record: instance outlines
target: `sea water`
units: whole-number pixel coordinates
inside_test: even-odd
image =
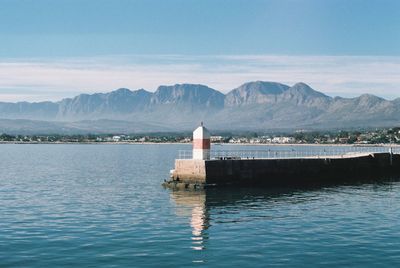
[[[163,180],[168,178],[179,150],[190,149],[190,145],[71,145],[53,144],[49,145],[0,145],[0,267],[186,267],[191,266],[228,267],[303,266],[350,266],[367,267],[400,266],[400,183],[395,179],[372,184],[334,185],[300,189],[276,188],[248,188],[208,189],[204,191],[171,191],[160,186]],[[223,145],[221,149],[246,149],[247,147],[229,146]],[[293,149],[292,147],[273,147],[278,150]],[[306,145],[295,150],[311,150]]]

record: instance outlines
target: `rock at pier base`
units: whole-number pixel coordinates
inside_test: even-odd
[[[193,190],[200,190],[205,188],[205,184],[201,183],[196,183],[184,182],[173,180],[167,180],[169,181],[165,181],[162,185],[164,188],[168,188],[174,190],[186,190],[184,189]]]

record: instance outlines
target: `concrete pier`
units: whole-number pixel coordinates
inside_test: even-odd
[[[210,133],[202,124],[193,132],[193,146],[192,155],[185,153],[175,160],[175,168],[171,174],[171,180],[164,183],[165,186],[175,188],[203,188],[207,186],[234,185],[259,185],[296,186],[318,183],[335,183],[359,180],[372,180],[382,178],[400,178],[400,154],[395,154],[391,148],[385,152],[344,152],[338,153],[334,151],[332,153],[325,150],[318,152],[312,151],[312,155],[301,151],[277,151],[265,150],[252,152],[248,151],[235,152],[231,151],[211,151],[210,144]]]
[[[279,159],[216,159],[208,160],[186,159],[177,159],[175,162],[175,168],[171,175],[171,181],[167,182],[167,186],[176,186],[180,183],[182,188],[192,187],[196,187],[228,185],[260,185],[293,186],[314,183],[337,182],[360,180],[374,180],[374,179],[395,177],[400,178],[400,155],[389,153],[362,153],[343,156],[312,157]]]

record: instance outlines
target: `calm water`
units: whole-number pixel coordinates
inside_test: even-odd
[[[395,182],[355,185],[346,185],[308,189],[213,189],[202,192],[175,192],[163,189],[160,184],[168,175],[178,150],[191,148],[184,145],[0,145],[0,267],[50,267],[75,266],[79,267],[148,266],[172,266],[176,267],[199,266],[236,266],[249,267],[273,265],[280,266],[371,266],[400,266],[400,183]]]

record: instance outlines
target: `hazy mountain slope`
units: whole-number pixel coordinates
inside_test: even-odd
[[[21,119],[0,119],[0,133],[17,134],[23,135],[32,134],[86,134],[90,133],[95,134],[122,133],[130,133],[151,132],[159,130],[168,131],[174,131],[174,129],[165,124],[160,125],[143,122],[138,122],[124,121],[101,119],[103,120],[86,120],[74,122],[45,121]]]
[[[289,86],[280,83],[270,82],[257,81],[255,82],[248,82],[233,90],[228,93],[225,98],[225,107],[233,107],[243,105],[269,103],[275,103],[277,100],[277,96],[289,89]]]
[[[35,103],[23,102],[14,103],[0,102],[0,118],[17,119],[35,119],[50,120],[55,118],[58,112],[58,107],[59,107],[57,103],[49,102],[39,102]]]
[[[359,97],[348,99],[338,97],[334,99],[326,113],[321,114],[321,115],[317,122],[326,126],[335,125],[340,127],[369,125],[380,126],[395,124],[400,122],[399,117],[400,107],[399,103],[390,101],[374,96],[375,95],[364,94]]]
[[[221,109],[223,108],[225,95],[220,92],[203,85],[181,84],[177,84],[173,86],[160,86],[152,96],[151,101],[152,106],[163,105],[182,105],[184,106],[188,105],[191,107],[198,108]]]
[[[255,90],[251,91],[246,91],[246,101],[236,105],[230,105],[225,108],[224,111],[217,115],[217,122],[223,122],[215,125],[218,127],[229,128],[230,123],[232,127],[240,129],[283,128],[292,128],[310,125],[319,117],[321,113],[325,113],[332,101],[332,98],[325,95],[312,89],[307,85],[303,83],[298,83],[291,87],[281,87],[280,84],[273,83],[266,86],[277,86],[282,90],[268,91],[266,99],[260,102],[257,97],[261,93]],[[231,91],[227,96],[232,93]]]
[[[307,85],[303,83],[298,83],[293,86],[278,96],[277,102],[283,103],[286,102],[299,106],[314,107],[318,109],[322,109],[322,110],[326,109],[328,105],[330,105],[332,98],[327,96],[320,92],[316,91]]]
[[[0,103],[0,119],[30,119],[17,121],[7,120],[2,120],[0,126],[0,132],[15,131],[32,131],[36,130],[54,132],[102,132],[175,131],[190,130],[201,121],[205,121],[210,128],[224,130],[255,130],[312,128],[335,128],[389,126],[400,124],[400,98],[392,101],[385,100],[376,96],[365,94],[355,98],[332,98],[315,90],[303,83],[298,83],[290,87],[280,83],[257,81],[243,84],[225,95],[218,91],[203,85],[185,84],[178,84],[170,86],[161,86],[153,93],[142,89],[133,91],[126,89],[119,89],[108,93],[82,94],[72,98],[64,99],[56,103],[50,102],[30,103],[26,102],[12,103]],[[28,120],[39,120],[34,123]],[[55,121],[50,123],[45,121]]]
[[[81,94],[74,98],[62,100],[59,104],[59,110],[57,115],[57,119],[65,120],[68,119],[74,120],[79,119],[113,118],[117,116],[121,116],[123,117],[131,113],[144,110],[149,106],[152,93],[149,92],[142,89],[134,91],[122,88],[109,93],[104,94],[100,93],[91,95],[87,94]]]
[[[152,96],[150,106],[146,111],[136,113],[132,116],[138,117],[147,122],[151,122],[159,124],[166,124],[174,127],[177,129],[187,129],[192,125],[196,125],[201,121],[206,120],[223,109],[225,96],[220,92],[203,85],[177,84],[172,86],[160,86]]]

